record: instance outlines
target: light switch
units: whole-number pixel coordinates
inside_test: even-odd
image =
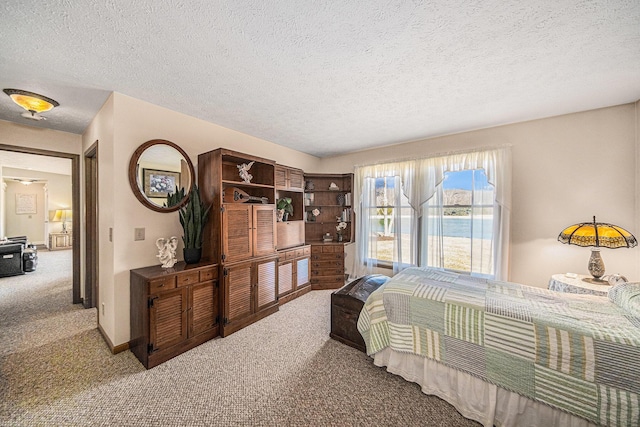
[[[136,241],[145,240],[145,228],[135,228],[134,231],[134,240]]]

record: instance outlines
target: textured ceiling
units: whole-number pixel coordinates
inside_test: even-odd
[[[236,1],[116,0],[93,2],[74,0],[4,0],[0,6],[0,85],[38,92],[57,100],[62,106],[43,114],[50,120],[35,123],[19,117],[21,111],[1,92],[0,119],[82,133],[112,90],[320,157],[376,146],[636,101],[640,98],[640,0],[597,1],[579,0],[408,1],[390,0],[343,1],[257,0]]]

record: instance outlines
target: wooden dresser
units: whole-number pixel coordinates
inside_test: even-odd
[[[312,242],[311,247],[311,287],[313,290],[328,289],[338,289],[345,285],[345,253],[344,249],[345,243],[338,242],[332,243],[320,243]]]
[[[130,270],[130,349],[147,369],[164,362],[219,335],[219,299],[218,264],[186,264],[180,261],[173,268],[165,269],[158,265]]]

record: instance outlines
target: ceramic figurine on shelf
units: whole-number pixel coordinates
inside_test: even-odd
[[[337,240],[338,242],[342,242],[343,240],[343,232],[346,228],[347,227],[347,223],[343,221],[339,221],[338,225],[336,226],[337,236]]]
[[[314,222],[316,221],[316,217],[320,215],[321,211],[317,208],[315,208],[307,213],[307,222]]]
[[[254,161],[251,162],[247,164],[245,163],[236,166],[239,170],[239,174],[242,179],[245,183],[250,183],[253,176],[248,172],[251,167],[253,166],[254,162]]]
[[[177,237],[173,236],[169,239],[161,238],[157,239],[156,244],[159,250],[159,254],[157,256],[162,264],[162,268],[172,268],[175,264],[177,262],[176,257],[176,250],[178,245],[178,241]]]
[[[337,183],[331,182],[329,188],[329,190],[336,191],[340,190],[339,189],[339,187],[335,184]]]

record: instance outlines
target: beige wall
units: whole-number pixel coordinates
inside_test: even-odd
[[[119,208],[116,195],[130,192],[128,185],[118,188],[115,183],[114,176],[114,159],[115,155],[114,140],[114,98],[113,93],[107,100],[86,130],[82,137],[82,152],[86,152],[97,140],[98,144],[98,236],[99,263],[98,268],[98,319],[100,326],[113,343],[116,327],[114,310],[117,298],[114,287],[114,244],[109,239],[109,229],[114,228],[115,218],[114,211]],[[85,189],[83,185],[81,189],[82,208],[84,212]],[[85,241],[85,228],[82,227],[81,243]],[[123,342],[115,342],[116,345]]]
[[[82,136],[65,132],[31,127],[18,124],[6,121],[0,120],[0,144],[31,148],[75,154],[80,154],[82,147]],[[29,177],[33,177],[37,174],[29,172]],[[6,201],[2,199],[2,205]]]
[[[175,142],[187,152],[197,170],[197,155],[219,146],[275,160],[280,163],[315,172],[351,172],[355,165],[488,146],[511,144],[513,152],[513,193],[511,268],[511,280],[543,287],[552,273],[569,271],[585,273],[589,249],[559,244],[555,238],[563,227],[597,215],[598,219],[627,227],[636,235],[640,234],[640,202],[636,196],[640,187],[640,172],[636,166],[640,160],[640,103],[626,105],[418,141],[324,159],[320,159],[119,94],[113,93],[83,136],[31,128],[0,121],[0,143],[81,154],[98,139],[99,145],[100,210],[99,214],[100,274],[100,302],[105,304],[104,315],[100,309],[100,324],[115,346],[129,340],[129,269],[157,264],[155,241],[158,237],[182,236],[177,213],[163,214],[154,212],[142,206],[132,194],[127,179],[128,162],[136,147],[149,139],[165,139]],[[602,250],[608,273],[618,272],[632,279],[640,279],[639,249]],[[146,240],[133,242],[134,227],[146,227]],[[114,229],[114,242],[109,242],[109,227]]]
[[[6,224],[5,233],[7,237],[18,236],[27,236],[28,241],[36,244],[40,244],[44,243],[45,211],[44,205],[45,193],[43,183],[36,183],[26,186],[17,182],[6,181],[5,198],[5,203],[4,207]],[[28,195],[36,197],[36,213],[20,214],[16,213],[16,200],[18,195]]]
[[[317,162],[317,158],[288,148],[135,99],[115,92],[97,116],[83,137],[85,149],[96,140],[99,140],[100,260],[100,302],[106,305],[100,320],[102,326],[115,346],[129,341],[129,269],[158,264],[155,242],[159,237],[183,236],[177,213],[159,213],[147,209],[134,197],[128,182],[128,167],[131,156],[139,145],[151,139],[164,139],[174,142],[184,149],[196,167],[198,154],[222,147],[274,160],[283,164],[310,170]],[[143,226],[146,230],[146,240],[134,242],[134,230]],[[108,230],[113,227],[113,243],[108,242]],[[178,258],[182,258],[181,246],[178,250]]]
[[[30,170],[2,167],[2,175],[5,176],[27,178],[31,178],[43,181],[40,185],[45,187],[42,196],[43,200],[38,200],[38,223],[30,226],[28,236],[30,241],[37,244],[47,244],[47,233],[52,232],[61,232],[63,223],[48,223],[48,216],[50,210],[63,209],[71,209],[72,203],[72,184],[70,175],[56,174]],[[15,231],[19,232],[20,228],[14,229],[14,222],[16,218],[13,207],[9,205],[10,200],[7,200],[5,207],[5,214],[7,235],[15,235]],[[27,186],[17,183],[13,183],[18,185],[17,192],[23,193],[26,191],[18,191],[32,187],[37,184]],[[24,215],[17,216],[21,221],[25,220]],[[71,223],[69,222],[66,227],[71,230]],[[21,224],[18,228],[24,226],[28,224]],[[42,206],[45,201],[48,206]],[[70,165],[72,160],[67,160]],[[49,226],[44,226],[46,222]],[[8,184],[12,183],[8,180]]]
[[[635,110],[636,138],[636,165],[635,169],[636,173],[636,185],[635,192],[636,210],[635,225],[634,230],[636,230],[635,236],[640,239],[639,233],[640,235],[640,100],[634,104]],[[640,253],[637,258],[640,259]]]
[[[613,107],[429,139],[322,159],[319,172],[342,172],[353,171],[354,165],[368,164],[387,160],[417,157],[487,146],[511,145],[513,156],[513,199],[510,265],[510,280],[545,288],[550,274],[566,272],[587,273],[586,267],[590,252],[588,248],[559,244],[556,239],[559,232],[568,225],[589,220],[595,215],[599,221],[610,222],[627,228],[636,236],[640,235],[636,202],[636,172],[637,118],[636,103]],[[640,247],[635,249],[601,250],[608,273],[619,273],[636,280],[640,279],[639,258]]]
[[[57,131],[26,126],[6,121],[0,120],[0,144],[12,145],[66,153],[80,154],[82,146],[81,144],[82,136],[80,135]]]

